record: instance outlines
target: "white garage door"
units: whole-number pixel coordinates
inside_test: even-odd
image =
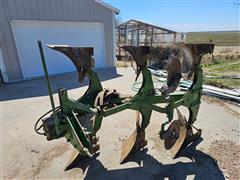
[[[8,82],[8,78],[6,72],[5,66],[3,60],[2,50],[0,48],[0,68],[1,72],[0,76],[2,76],[2,77],[4,81],[4,82]],[[0,82],[1,84],[1,80],[0,78]]]
[[[43,74],[43,71],[37,44],[38,39],[42,41],[44,47],[44,51],[49,74],[55,74],[76,71],[76,70],[71,61],[67,57],[60,53],[46,47],[45,44],[56,44],[61,45],[66,44],[71,46],[94,47],[95,68],[105,67],[105,55],[104,42],[103,25],[102,23],[88,22],[49,21],[35,21],[15,20],[11,22],[13,30],[18,53],[23,73],[25,79],[44,75]]]

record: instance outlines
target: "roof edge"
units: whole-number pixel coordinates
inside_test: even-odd
[[[114,7],[109,4],[104,2],[101,0],[94,0],[94,1],[107,8],[110,9],[117,14],[121,13],[120,12],[120,10]]]
[[[127,24],[132,21],[139,23],[140,23],[151,26],[158,29],[169,32],[170,33],[177,33],[177,31],[171,30],[167,28],[158,26],[158,25],[151,24],[143,21],[141,20],[134,19],[130,19],[116,26],[116,28],[118,28]]]

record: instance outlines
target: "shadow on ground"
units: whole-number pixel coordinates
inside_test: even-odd
[[[74,167],[82,169],[83,173],[86,172],[85,179],[89,180],[94,179],[138,179],[142,180],[149,179],[156,179],[163,180],[161,179],[180,180],[184,180],[188,178],[199,180],[206,179],[221,180],[225,179],[222,172],[219,168],[216,162],[212,157],[201,151],[196,149],[196,144],[193,144],[187,148],[179,155],[183,157],[187,157],[193,161],[191,162],[178,162],[174,164],[162,164],[157,160],[147,153],[147,148],[133,155],[129,161],[133,161],[139,164],[139,167],[134,168],[120,169],[110,170],[106,169],[100,161],[95,157],[81,162]]]
[[[38,78],[40,79],[36,79],[24,81],[19,82],[0,85],[0,101],[7,100],[26,98],[39,96],[43,96],[48,95],[48,91],[45,79],[43,78]],[[68,90],[71,89],[87,86],[89,82],[88,83],[88,78],[85,78],[83,82],[81,83],[78,82],[78,78],[77,73],[72,73],[68,74],[50,77],[50,80],[53,93],[56,93],[59,88],[64,88]],[[104,81],[116,78],[122,76],[118,74],[117,73],[116,68],[105,68],[107,69],[98,70],[97,72],[101,81]]]

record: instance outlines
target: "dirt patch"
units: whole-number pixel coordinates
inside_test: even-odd
[[[13,179],[17,177],[17,176],[20,172],[20,168],[17,168],[13,169],[10,175],[2,177],[8,179]]]
[[[36,153],[39,155],[36,155],[34,160],[26,159],[25,161],[29,162],[29,165],[27,166],[20,160],[16,161],[8,171],[8,175],[6,175],[2,178],[7,179],[32,179],[36,176],[44,169],[50,165],[51,161],[57,157],[60,156],[66,152],[69,148],[70,147],[69,144],[64,143],[59,145],[40,155],[40,153],[38,150],[34,149],[32,149],[30,153]],[[14,159],[19,159],[20,154],[15,156]],[[24,170],[23,168],[24,165]]]
[[[35,166],[32,172],[33,176],[32,177],[36,176],[37,175],[42,171],[40,170],[46,168],[53,159],[63,154],[69,149],[69,145],[65,143],[63,144],[62,144],[53,148],[47,152],[40,158],[38,163],[37,166]]]
[[[231,180],[238,180],[240,176],[240,155],[239,153],[240,149],[240,145],[232,141],[228,140],[217,140],[213,142],[210,147],[210,153],[218,162],[219,167],[230,176],[227,177]]]

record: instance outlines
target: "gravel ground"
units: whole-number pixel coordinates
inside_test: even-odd
[[[210,147],[210,153],[212,156],[217,162],[220,168],[227,174],[226,177],[228,179],[235,180],[239,180],[240,176],[240,153],[240,145],[230,140],[217,140],[213,142],[212,143]]]

